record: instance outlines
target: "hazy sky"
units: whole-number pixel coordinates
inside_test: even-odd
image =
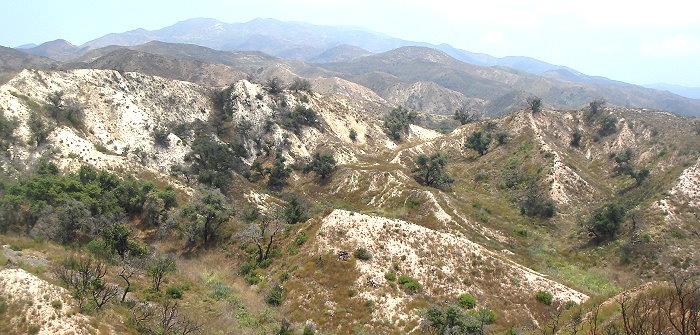
[[[122,0],[118,1],[56,0],[3,0],[0,16],[0,45],[14,46],[63,38],[77,45],[111,32],[120,32],[137,28],[156,29],[193,17],[211,17],[227,22],[242,22],[258,17],[264,17],[329,25],[352,25],[406,39],[436,43],[444,42],[466,50],[491,54],[496,56],[519,55],[529,56],[553,63],[569,66],[585,73],[639,84],[663,82],[700,87],[700,1],[590,0],[581,1],[557,0],[528,1],[524,0],[432,1],[402,0],[283,0],[279,1],[263,0],[230,1],[218,0]]]

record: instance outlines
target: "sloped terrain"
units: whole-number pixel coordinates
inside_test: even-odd
[[[277,62],[249,79],[216,77],[224,73],[238,74],[236,67],[215,68],[202,57],[253,57],[251,68],[270,59],[247,53],[209,54],[194,46],[185,49],[154,43],[152,49],[199,52],[187,61],[165,60],[143,51],[115,49],[90,61],[121,70],[79,69],[60,71],[24,70],[0,88],[0,110],[3,114],[2,215],[29,213],[21,226],[3,226],[2,242],[26,245],[24,252],[46,248],[48,265],[58,265],[67,252],[55,238],[31,240],[27,235],[35,226],[62,219],[50,211],[32,211],[32,207],[114,198],[128,210],[115,220],[127,230],[126,240],[146,248],[148,256],[171,254],[177,269],[167,275],[163,289],[154,289],[150,271],[138,272],[125,303],[114,300],[89,316],[116,328],[117,320],[132,320],[118,329],[136,332],[142,319],[132,313],[151,306],[156,312],[174,301],[180,305],[177,327],[194,326],[202,333],[224,333],[227,328],[242,334],[273,333],[287,324],[296,329],[316,328],[323,333],[427,333],[426,309],[455,302],[465,292],[476,297],[476,310],[491,309],[498,316],[486,328],[495,334],[513,327],[534,329],[546,323],[551,307],[571,301],[585,305],[664,278],[667,273],[698,268],[698,165],[700,142],[696,120],[664,112],[611,106],[578,110],[524,110],[465,124],[451,131],[440,132],[407,123],[401,127],[399,140],[386,135],[384,118],[397,103],[416,103],[414,108],[439,111],[438,105],[472,104],[483,107],[484,100],[468,99],[430,83],[410,84],[409,96],[396,91],[387,99],[368,87],[333,76],[315,77],[305,89],[272,88],[266,79],[276,74],[290,81],[298,77],[293,63]],[[119,266],[126,256],[101,254],[98,242],[113,238],[98,225],[105,218],[94,216],[79,225],[97,228],[80,230],[70,247],[108,263],[110,281],[121,284]],[[618,204],[626,213],[612,239],[596,240],[586,225],[608,203]],[[19,270],[8,269],[16,253],[6,253],[0,280],[25,283],[60,293],[61,289],[45,286],[41,280],[52,280],[32,265]],[[418,159],[440,153],[445,157],[444,171],[453,181],[444,185],[420,184]],[[116,179],[150,181],[145,195],[135,186],[113,186],[117,196],[90,179],[83,165],[113,172]],[[213,237],[197,235],[210,217],[226,214]],[[326,178],[309,164],[329,157],[334,161]],[[168,185],[175,188],[159,208],[157,195]],[[444,62],[446,55],[428,55],[427,63]],[[477,132],[485,142],[481,152],[473,145]],[[422,99],[426,90],[441,97],[438,101]],[[553,303],[543,303],[537,294],[552,294]],[[401,82],[385,72],[386,83]],[[46,165],[46,160],[55,163],[56,171]],[[384,65],[402,64],[393,58]],[[212,211],[192,216],[192,211]]]

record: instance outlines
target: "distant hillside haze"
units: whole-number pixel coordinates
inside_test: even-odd
[[[222,73],[245,73],[259,77],[280,76],[288,79],[294,76],[317,78],[339,77],[367,87],[388,101],[439,114],[451,115],[457,105],[471,106],[486,114],[497,115],[521,108],[529,96],[540,96],[546,104],[559,108],[581,108],[594,99],[602,98],[615,105],[628,107],[658,109],[685,115],[700,115],[700,101],[692,91],[663,87],[659,90],[585,74],[571,68],[552,64],[528,57],[512,56],[499,58],[487,54],[470,52],[445,44],[434,44],[405,40],[353,27],[338,27],[260,18],[241,23],[225,23],[215,19],[194,18],[157,30],[137,29],[121,33],[111,33],[78,46],[61,39],[18,50],[65,63],[64,68],[90,67],[140,71],[156,75],[209,84],[226,82],[221,75],[213,72],[214,64],[226,65]],[[141,53],[126,52],[114,53],[98,62],[96,60],[124,47]],[[149,53],[166,58],[148,57]]]
[[[696,99],[700,99],[700,87],[690,87],[679,85],[670,84],[664,83],[659,83],[655,84],[645,85],[645,87],[661,90],[667,91],[675,94],[689,98]]]

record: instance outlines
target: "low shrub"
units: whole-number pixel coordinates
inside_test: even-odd
[[[266,297],[266,301],[269,305],[274,306],[279,306],[283,303],[284,297],[284,289],[282,286],[278,285],[274,285],[267,294]]]
[[[422,285],[415,279],[406,275],[401,275],[398,279],[399,284],[403,287],[404,290],[411,294],[417,293],[418,292],[422,289]]]
[[[553,294],[547,291],[538,291],[535,297],[537,301],[543,304],[547,305],[551,305],[553,300]]]
[[[469,309],[473,309],[476,305],[476,298],[472,295],[468,293],[464,293],[458,296],[458,301],[459,305],[463,308]]]
[[[372,258],[372,254],[366,249],[361,247],[357,249],[356,249],[354,253],[352,254],[358,259],[364,261],[370,260]]]

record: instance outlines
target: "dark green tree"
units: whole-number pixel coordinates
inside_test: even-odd
[[[542,109],[542,102],[540,98],[538,97],[532,97],[527,100],[528,106],[532,113],[540,113]]]
[[[570,144],[572,147],[579,148],[581,144],[582,135],[579,129],[575,129],[573,133],[572,132],[572,137],[570,141]]]
[[[226,200],[220,192],[216,191],[204,191],[201,197],[197,201],[186,206],[181,211],[182,218],[186,220],[186,233],[188,246],[193,247],[199,240],[205,244],[212,242],[218,237],[221,228],[229,219],[232,213],[231,209],[226,204]]]
[[[485,133],[481,131],[478,131],[473,133],[469,136],[465,145],[466,148],[472,149],[478,152],[482,156],[486,153],[491,142],[492,141],[490,133]]]
[[[334,171],[336,166],[336,162],[332,154],[325,153],[323,154],[317,152],[313,155],[312,159],[304,168],[304,173],[314,172],[318,176],[321,181],[326,181]]]
[[[219,142],[208,136],[199,136],[193,141],[191,151],[185,156],[184,160],[191,164],[190,171],[192,174],[196,175],[199,182],[214,187],[224,189],[229,188],[231,181],[231,173],[236,169],[236,161],[240,157],[229,145]]]
[[[280,78],[276,77],[271,77],[273,78],[269,78],[266,82],[265,87],[269,93],[273,95],[277,95],[282,93],[284,89],[283,84]]]
[[[455,180],[449,176],[445,170],[447,163],[447,158],[441,153],[436,153],[431,156],[421,155],[416,158],[415,163],[417,167],[413,170],[414,178],[420,183],[424,185],[438,188],[449,187]]]
[[[475,122],[479,120],[480,116],[476,112],[469,110],[466,106],[462,106],[456,110],[453,116],[454,119],[458,121],[462,125],[463,125]]]
[[[278,190],[282,188],[286,185],[286,180],[291,174],[291,169],[287,167],[285,163],[286,159],[284,157],[281,153],[277,153],[275,160],[272,167],[268,169],[269,178],[267,184],[269,189],[274,190]]]
[[[282,216],[286,224],[294,224],[306,221],[308,218],[308,206],[304,200],[297,195],[290,195],[282,211]]]
[[[587,231],[597,239],[602,241],[607,240],[614,239],[617,235],[626,216],[626,211],[624,207],[616,203],[608,203],[595,211],[585,224]]]
[[[410,111],[400,106],[398,106],[390,111],[384,118],[383,122],[385,133],[392,139],[396,141],[401,141],[402,135],[408,132],[410,124],[416,120],[418,115],[416,111]]]
[[[296,78],[292,83],[290,86],[290,90],[295,91],[304,91],[310,93],[312,92],[312,86],[309,80],[301,78]]]

